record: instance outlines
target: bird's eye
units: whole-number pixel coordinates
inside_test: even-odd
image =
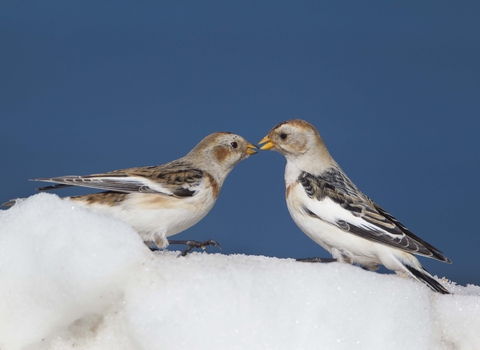
[[[280,135],[281,139],[285,140],[287,138],[287,134],[283,133]]]
[[[234,148],[237,148],[238,146],[237,142],[231,142],[231,146]]]

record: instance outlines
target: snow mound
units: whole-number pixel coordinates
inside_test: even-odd
[[[181,349],[185,348],[206,349],[468,349],[480,349],[480,287],[471,285],[464,287],[445,281],[454,295],[442,295],[434,293],[421,283],[394,275],[384,275],[337,263],[325,264],[298,263],[291,259],[281,259],[256,256],[193,253],[184,258],[177,258],[178,252],[150,253],[134,230],[118,220],[91,212],[50,194],[38,194],[0,213],[0,349]]]

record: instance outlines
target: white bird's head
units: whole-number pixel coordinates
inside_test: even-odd
[[[186,157],[195,162],[202,162],[204,167],[219,177],[216,179],[221,182],[235,166],[237,164],[251,155],[257,153],[258,147],[250,143],[239,135],[228,132],[216,132],[207,136],[192,149]]]
[[[319,133],[313,125],[301,119],[295,119],[283,122],[275,126],[260,142],[262,145],[261,150],[271,150],[276,151],[284,155],[288,161],[301,165],[301,168],[309,168],[314,164],[318,167],[325,169],[331,167],[335,162],[329,153]]]

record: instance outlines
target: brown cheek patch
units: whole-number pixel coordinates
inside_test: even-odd
[[[215,157],[219,162],[223,162],[226,158],[228,156],[229,152],[226,148],[222,147],[216,147],[214,151],[214,155]]]
[[[207,175],[213,195],[215,199],[218,198],[219,193],[220,191],[220,187],[217,182],[211,175],[207,173],[206,175]]]
[[[307,144],[303,139],[302,141],[298,141],[293,145],[296,151],[299,152],[304,153],[307,149]]]

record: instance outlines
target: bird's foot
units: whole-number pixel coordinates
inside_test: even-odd
[[[215,246],[221,248],[220,244],[219,244],[215,241],[211,239],[201,242],[190,240],[186,240],[182,241],[178,240],[171,240],[170,239],[169,244],[184,244],[189,246],[178,255],[180,256],[186,256],[192,249],[196,248],[200,248],[204,250],[205,251],[207,246]]]
[[[334,258],[298,258],[295,260],[299,262],[322,263],[328,263],[335,262],[338,260]]]
[[[145,245],[147,245],[147,246],[150,250],[154,252],[156,251],[163,250],[163,249],[158,247],[153,241],[144,241]]]

